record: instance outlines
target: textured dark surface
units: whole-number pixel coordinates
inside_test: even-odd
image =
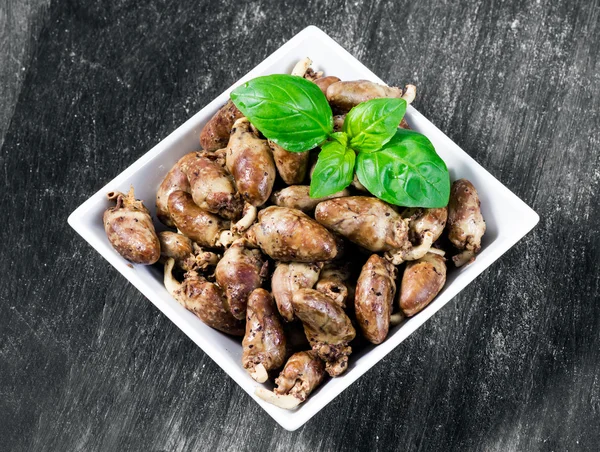
[[[0,159],[2,188],[0,207],[9,221],[0,231],[2,247],[0,298],[0,450],[153,450],[356,450],[358,444],[365,450],[592,451],[600,444],[600,239],[598,192],[600,188],[600,8],[597,1],[532,1],[482,2],[466,0],[455,6],[432,0],[416,2],[282,2],[136,1],[40,1],[0,0]],[[74,208],[293,35],[309,24],[319,26],[390,84],[412,82],[418,85],[417,108],[542,216],[538,227],[384,360],[294,434],[284,431],[164,316],[66,225],[66,218]]]

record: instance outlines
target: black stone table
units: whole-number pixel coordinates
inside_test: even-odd
[[[600,443],[600,135],[600,7],[598,1],[509,0],[504,2],[376,1],[273,1],[0,0],[0,207],[5,219],[0,232],[0,449],[8,451],[326,450],[491,451],[596,451]],[[69,227],[65,219],[73,209],[309,23],[319,26],[390,84],[414,83],[419,87],[415,107],[542,216],[536,228],[426,324],[296,433],[285,432],[197,347]]]

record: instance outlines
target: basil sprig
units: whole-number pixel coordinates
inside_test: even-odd
[[[253,79],[233,90],[230,96],[237,108],[268,138],[287,150],[293,152],[302,152],[313,148],[326,140],[333,129],[333,117],[331,108],[325,96],[317,85],[301,77],[281,74],[274,74]]]
[[[355,152],[337,141],[329,141],[321,146],[321,150],[312,177],[309,194],[313,198],[317,198],[324,197],[342,190],[352,183],[353,178],[356,156]],[[319,183],[312,183],[318,179]]]
[[[417,207],[432,208],[443,207],[448,204],[450,189],[450,182],[447,168],[444,162],[437,154],[430,140],[425,136],[415,131],[398,128],[392,138],[379,151],[370,153],[360,152],[357,157],[356,170],[359,181],[374,195],[387,202],[408,207]]]
[[[407,104],[404,99],[392,98],[380,98],[364,102],[352,108],[346,117],[342,129],[350,138],[349,146],[358,152],[373,152],[378,150],[392,138],[400,122],[404,116],[406,110]]]
[[[268,138],[290,152],[304,152],[320,145],[321,151],[311,179],[310,196],[314,198],[327,196],[345,188],[352,182],[355,170],[359,180],[372,194],[389,203],[409,207],[444,207],[449,201],[450,183],[447,167],[427,137],[417,132],[398,128],[407,108],[405,99],[385,98],[369,100],[354,107],[347,115],[341,132],[333,132],[333,115],[327,100],[317,85],[301,77],[288,75],[276,74],[253,79],[231,91],[231,99],[240,111]]]

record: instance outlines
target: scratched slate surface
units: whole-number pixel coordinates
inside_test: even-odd
[[[598,192],[600,188],[600,113],[599,6],[598,1],[530,1],[482,2],[466,0],[457,5],[434,1],[321,2],[277,1],[96,1],[0,0],[0,154],[2,190],[0,208],[5,214],[5,225],[0,231],[2,247],[0,297],[0,449],[13,451],[180,450],[328,450],[593,451],[600,442],[600,239]],[[418,85],[417,108],[542,216],[538,227],[384,360],[296,433],[283,431],[200,350],[66,225],[66,218],[74,208],[302,28],[312,23],[322,28],[390,84],[413,82]]]

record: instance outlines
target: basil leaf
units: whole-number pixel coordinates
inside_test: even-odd
[[[348,142],[349,138],[346,133],[342,132],[335,132],[330,134],[330,139],[338,142],[345,147],[348,146]]]
[[[359,153],[357,159],[356,170],[359,181],[373,194],[379,198],[389,203],[402,206],[432,208],[444,207],[448,204],[450,191],[450,182],[448,170],[444,162],[437,154],[432,144],[427,137],[414,131],[402,129],[398,129],[393,137],[380,151],[371,153]]]
[[[404,99],[396,98],[377,98],[359,104],[350,110],[345,119],[342,130],[350,137],[350,142],[349,146],[359,152],[372,152],[378,150],[392,138],[402,119],[406,110],[407,104]]]
[[[331,109],[325,96],[317,85],[301,77],[282,74],[273,74],[252,79],[232,91],[230,97],[236,106],[262,133],[266,137],[290,152],[302,152],[313,148],[327,139],[328,135],[333,131],[333,118]]]
[[[328,141],[323,145],[316,164],[311,180],[309,195],[312,198],[318,198],[327,196],[335,193],[347,187],[352,182],[353,178],[356,155],[354,151],[342,145],[336,141]]]

